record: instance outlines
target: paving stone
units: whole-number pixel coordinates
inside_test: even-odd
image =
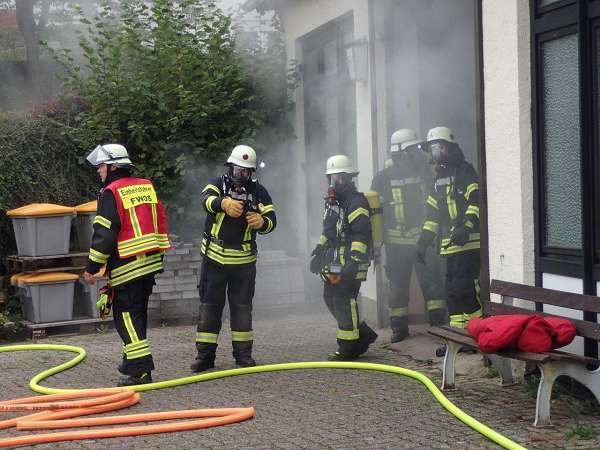
[[[187,432],[40,445],[36,449],[260,449],[458,449],[490,449],[498,447],[451,415],[434,400],[430,392],[416,380],[393,374],[364,370],[309,369],[239,376],[142,393],[141,403],[119,414],[168,410],[253,405],[256,409],[256,418],[240,424]],[[580,440],[566,438],[566,433],[576,425],[599,428],[597,416],[573,413],[563,396],[554,402],[552,411],[555,428],[545,431],[531,427],[536,404],[523,385],[501,387],[497,379],[483,378],[474,372],[458,378],[457,389],[446,394],[457,406],[481,422],[530,449],[600,449],[600,439]],[[306,309],[261,309],[254,312],[255,357],[260,364],[300,361],[320,361],[335,348],[335,321],[321,305],[309,304]],[[46,339],[41,342],[77,345],[86,348],[88,356],[81,364],[41,382],[45,386],[81,388],[114,385],[119,377],[117,370],[122,344],[116,332],[111,330],[96,334]],[[189,365],[195,357],[195,326],[152,327],[147,333],[157,368],[153,375],[156,381],[189,376]],[[0,398],[5,399],[32,395],[26,381],[41,371],[67,361],[71,356],[56,352],[36,351],[0,354]],[[380,338],[359,361],[394,365],[422,372],[439,382],[442,376],[436,363],[393,350],[386,342],[390,331],[379,330]],[[225,320],[220,336],[215,370],[235,368],[231,353],[230,324]],[[0,431],[1,437],[23,434],[13,429]],[[185,308],[181,300],[175,300],[174,307]],[[433,352],[437,343],[431,340],[429,351]]]

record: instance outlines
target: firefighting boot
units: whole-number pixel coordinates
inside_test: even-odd
[[[144,384],[152,383],[152,379],[151,372],[146,372],[136,376],[130,376],[126,378],[122,378],[117,384],[119,387],[132,386]]]
[[[409,336],[408,321],[408,317],[404,316],[405,317],[391,317],[391,321],[392,335],[390,339],[391,343],[399,342],[403,340]]]
[[[368,349],[371,344],[377,339],[378,335],[374,330],[369,327],[367,323],[363,321],[359,326],[359,332],[360,334],[359,341],[356,347],[356,354],[361,355],[365,353]]]
[[[430,326],[441,326],[449,324],[449,319],[445,308],[434,309],[429,311],[428,320]]]
[[[233,356],[237,365],[241,367],[252,367],[256,365],[255,360],[251,357],[253,342],[251,341],[232,341],[233,351]]]
[[[118,371],[123,374],[126,375],[128,374],[125,372],[126,362],[126,357],[127,356],[123,355],[121,363],[119,363],[118,367]]]
[[[338,362],[345,361],[353,361],[357,359],[358,359],[359,355],[355,353],[344,353],[339,350],[331,354],[327,355],[327,360],[330,361]]]
[[[203,343],[198,342],[196,345],[197,351],[197,355],[195,360],[190,367],[191,371],[196,373],[205,371],[214,368],[215,355],[217,346],[217,344]]]

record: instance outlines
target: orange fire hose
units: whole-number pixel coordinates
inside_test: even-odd
[[[121,388],[82,390],[50,395],[24,398],[0,402],[0,412],[25,411],[38,411],[38,412],[0,422],[0,429],[15,427],[19,430],[50,429],[85,427],[165,420],[197,418],[195,420],[156,425],[150,425],[38,434],[0,439],[0,447],[5,447],[84,439],[94,439],[133,436],[200,429],[230,424],[246,420],[254,417],[254,407],[238,408],[204,409],[147,413],[96,418],[74,419],[76,417],[118,410],[137,404],[140,398],[140,394],[133,390]]]

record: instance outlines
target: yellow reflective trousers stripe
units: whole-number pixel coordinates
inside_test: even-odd
[[[232,329],[232,341],[239,342],[243,342],[252,341],[253,339],[253,331],[233,331]]]
[[[217,344],[218,340],[218,333],[201,332],[197,332],[196,335],[196,342],[203,343]]]
[[[133,325],[130,314],[129,312],[123,312],[122,315],[123,320],[130,339],[132,343],[136,343],[140,341],[136,331]]]

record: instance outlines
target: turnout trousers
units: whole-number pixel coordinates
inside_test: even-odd
[[[473,317],[477,317],[481,316],[481,306],[479,292],[480,249],[461,252],[446,256],[446,281],[445,285],[450,319],[450,325],[460,328],[465,328],[468,321]]]
[[[215,353],[222,324],[222,313],[227,298],[229,303],[233,351],[233,356],[237,359],[242,356],[250,356],[253,343],[252,316],[252,300],[254,295],[256,271],[256,265],[254,264],[220,266],[206,259],[203,262],[199,287],[200,299],[200,307],[196,338],[196,347],[199,358],[214,360]]]
[[[323,297],[325,304],[337,322],[337,341],[340,353],[346,355],[354,355],[359,352],[359,343],[361,323],[358,310],[357,297],[360,289],[361,281],[357,280],[341,281],[337,286],[325,281]]]
[[[391,286],[391,295],[389,301],[389,309],[392,328],[396,322],[401,327],[406,327],[408,323],[410,285],[413,267],[415,271],[426,303],[426,307],[430,322],[444,321],[446,314],[446,303],[444,299],[444,289],[440,269],[440,258],[434,251],[429,250],[424,264],[415,260],[415,245],[386,244],[386,259],[385,272]]]
[[[147,317],[148,299],[152,292],[154,284],[154,274],[136,279],[125,284],[114,287],[113,310],[113,317],[116,329],[123,342],[123,357],[122,362],[119,366],[119,372],[129,376],[138,376],[155,368],[147,335]]]

